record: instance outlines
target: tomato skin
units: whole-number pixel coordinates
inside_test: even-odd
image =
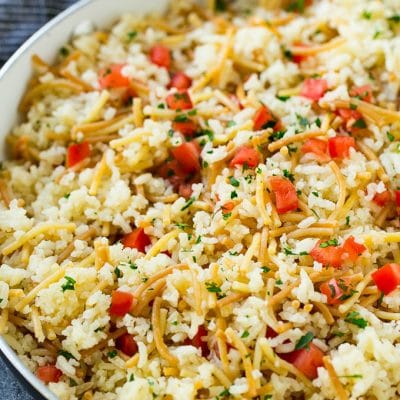
[[[192,79],[184,73],[182,72],[177,72],[172,76],[171,81],[169,85],[169,87],[174,87],[178,89],[179,90],[184,90],[189,88],[192,84]]]
[[[168,95],[166,99],[166,102],[169,108],[175,110],[184,110],[193,108],[193,106],[189,93],[186,91],[179,91]]]
[[[139,251],[143,253],[145,252],[145,247],[151,243],[149,236],[145,233],[143,228],[137,228],[131,232],[127,234],[121,239],[121,243],[126,247],[131,248],[135,248]]]
[[[116,348],[128,356],[131,357],[137,353],[138,351],[138,347],[132,335],[126,333],[116,339]]]
[[[268,326],[266,332],[266,338],[273,338],[279,335],[278,334],[278,333],[274,331],[271,327]]]
[[[326,141],[320,139],[316,139],[312,138],[306,141],[301,148],[301,152],[305,154],[308,153],[313,153],[316,157],[319,162],[326,162],[330,161],[330,157],[327,153],[327,149],[328,145]]]
[[[353,137],[343,136],[337,136],[328,139],[328,145],[329,153],[332,158],[348,158],[350,153],[350,148],[355,148],[355,141]]]
[[[343,293],[342,289],[338,286],[338,282],[333,278],[328,281],[321,284],[319,289],[321,293],[327,296],[327,303],[331,305],[334,305],[342,303],[340,299],[343,294]]]
[[[150,49],[149,56],[152,63],[159,66],[160,67],[165,67],[167,70],[170,66],[171,62],[171,55],[170,51],[167,47],[160,45],[155,45]]]
[[[376,271],[372,274],[372,278],[380,291],[382,291],[386,295],[390,293],[395,290],[400,283],[400,264],[390,263],[383,266]]]
[[[258,152],[258,151],[253,148],[246,146],[242,146],[237,149],[236,153],[231,161],[229,165],[232,168],[236,166],[242,166],[246,163],[249,168],[253,168],[257,166],[260,162],[260,156]]]
[[[348,108],[338,108],[336,111],[337,113],[346,123],[350,121],[351,120],[355,122],[356,121],[362,118],[362,114],[359,111],[350,109]]]
[[[280,357],[292,364],[307,377],[312,380],[318,377],[317,368],[323,366],[323,361],[324,353],[317,346],[312,343],[310,343],[308,348],[297,350],[290,353],[280,354]]]
[[[63,374],[55,365],[45,365],[47,366],[42,366],[37,368],[36,374],[37,376],[42,382],[47,383],[55,383],[59,382],[60,379]]]
[[[88,142],[82,141],[84,142],[69,145],[68,150],[67,148],[66,164],[67,168],[71,168],[72,167],[76,164],[82,161],[90,156],[90,146]]]
[[[176,147],[172,148],[171,152],[173,156],[177,161],[184,172],[189,173],[194,173],[200,171],[201,168],[199,160],[200,154],[200,150],[199,146],[197,142],[191,141],[193,142],[186,142]]]
[[[101,69],[99,73],[99,79],[98,77],[99,84],[101,89],[119,88],[126,87],[130,87],[130,79],[122,74],[121,70],[126,65],[122,64],[114,64],[109,67]]]
[[[193,120],[189,119],[185,121],[175,121],[172,123],[172,127],[174,131],[177,131],[181,133],[186,137],[193,137],[196,133],[198,130],[198,126]]]
[[[300,93],[300,95],[314,101],[318,101],[321,97],[323,97],[325,93],[328,89],[328,85],[326,80],[324,79],[317,79],[309,78],[304,81]]]
[[[112,292],[112,297],[111,306],[109,311],[111,316],[118,316],[122,317],[127,314],[130,310],[132,306],[134,298],[133,294],[126,292],[117,290]]]
[[[295,187],[289,180],[281,177],[270,177],[269,181],[271,188],[275,195],[275,199],[276,207],[278,214],[281,214],[298,209],[298,199]]]
[[[349,93],[351,97],[357,97],[364,101],[371,103],[374,101],[372,88],[370,85],[366,84],[367,85],[358,86],[360,87],[355,86],[350,89]]]
[[[187,174],[180,165],[177,160],[171,160],[162,165],[158,170],[159,175],[163,178],[169,180],[172,186],[176,189],[185,181]]]
[[[318,241],[314,248],[311,250],[310,254],[314,261],[320,262],[324,266],[331,266],[335,268],[340,268],[342,264],[343,260],[343,251],[342,247],[336,246],[329,246],[322,248],[320,247],[321,241]]]
[[[179,185],[178,192],[180,196],[185,198],[188,199],[190,198],[193,192],[192,187],[192,183],[182,183]]]
[[[276,128],[278,124],[278,122],[274,117],[268,107],[267,107],[263,105],[258,109],[253,117],[253,124],[254,130],[260,130],[270,128]]]
[[[349,236],[345,241],[342,246],[345,256],[347,253],[347,257],[353,262],[356,261],[359,256],[367,249],[363,244],[360,244],[356,242],[353,236]]]
[[[201,350],[201,356],[206,357],[210,354],[210,350],[208,346],[207,339],[203,338],[208,336],[208,332],[204,325],[202,325],[198,327],[198,331],[192,339],[187,338],[184,343],[186,345],[191,345]]]
[[[234,208],[235,204],[233,201],[229,201],[225,203],[221,208],[223,213],[225,214],[230,212]]]
[[[395,198],[397,207],[400,207],[400,190],[396,190],[394,191],[395,195]]]
[[[384,206],[391,201],[391,195],[389,191],[387,190],[381,193],[376,193],[373,199],[373,202],[377,204],[378,206],[382,207]]]

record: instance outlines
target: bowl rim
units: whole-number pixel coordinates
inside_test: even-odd
[[[13,374],[26,390],[29,395],[38,400],[57,400],[57,396],[48,389],[30,370],[19,358],[12,348],[8,344],[4,338],[0,334],[0,356]],[[56,26],[64,19],[78,11],[94,0],[79,0],[50,20],[29,37],[12,55],[6,62],[0,70],[0,81],[6,78],[8,73],[20,57],[26,52],[43,36]]]

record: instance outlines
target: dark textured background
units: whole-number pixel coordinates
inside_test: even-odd
[[[43,25],[50,19],[76,1],[70,0],[0,0],[0,67],[11,55],[29,36]],[[0,400],[32,400],[32,398],[20,385],[0,359]]]

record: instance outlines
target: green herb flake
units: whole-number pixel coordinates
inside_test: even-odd
[[[129,378],[129,382],[131,382],[135,380],[134,374],[130,374]]]
[[[171,137],[173,137],[174,134],[174,130],[172,129],[171,128],[168,132],[168,136]]]
[[[384,292],[381,292],[380,296],[377,302],[377,306],[380,307],[382,303],[384,296]]]
[[[130,42],[135,39],[138,33],[136,31],[132,31],[127,33],[127,38],[128,42]]]
[[[225,397],[230,396],[230,393],[228,389],[225,389],[221,392],[220,392],[216,398],[216,400],[219,400],[224,398]]]
[[[228,128],[232,127],[236,125],[236,122],[232,120],[230,121],[228,121],[226,127],[227,125],[227,129]]]
[[[268,273],[271,269],[270,268],[266,266],[262,266],[261,268],[264,273]]]
[[[373,36],[373,39],[377,39],[382,33],[383,32],[377,30],[377,32],[376,30]]]
[[[65,199],[69,199],[69,198],[71,194],[72,193],[68,193],[63,196]]]
[[[183,211],[189,208],[193,203],[196,199],[195,197],[191,197],[185,204],[181,209],[181,211]]]
[[[247,338],[248,337],[250,333],[246,330],[242,333],[241,338]]]
[[[196,238],[195,244],[197,244],[201,243],[201,235]]]
[[[319,117],[315,120],[315,124],[316,124],[318,128],[320,128],[322,124],[320,118]]]
[[[334,285],[330,284],[328,284],[329,289],[330,289],[332,299],[333,298],[336,296],[336,290]]]
[[[345,223],[348,227],[350,224],[350,216],[346,216],[345,221],[346,221]]]
[[[359,374],[355,374],[353,375],[341,375],[338,377],[342,378],[353,379],[358,379],[363,378],[363,375]]]
[[[108,351],[107,356],[110,358],[114,358],[116,357],[118,353],[117,350],[113,350],[109,352]]]
[[[315,197],[319,197],[319,193],[315,191],[311,192]]]
[[[230,195],[230,198],[233,199],[238,197],[238,195],[236,191],[232,191]]]
[[[291,181],[293,183],[295,179],[294,180],[294,175],[289,171],[285,169],[283,171],[284,178],[285,177]]]
[[[222,214],[223,218],[225,221],[229,219],[231,217],[232,213],[230,212],[228,213],[224,213]]]
[[[321,248],[325,248],[330,246],[337,247],[338,245],[338,240],[336,239],[331,239],[325,242],[320,243],[319,247]]]
[[[273,133],[273,134],[269,136],[270,141],[275,141],[279,140],[283,138],[286,132],[286,130],[281,130],[283,131],[278,131]]]
[[[356,104],[350,103],[350,105],[349,105],[351,110],[356,110],[358,106]]]
[[[352,311],[346,316],[345,321],[352,324],[357,326],[362,329],[364,329],[368,324],[368,323],[365,319],[361,318],[359,313],[355,311]]]
[[[273,395],[271,394],[267,394],[269,395],[264,395],[263,400],[269,400],[273,398]]]
[[[392,133],[388,131],[386,134],[389,141],[392,142],[396,139],[395,138],[394,135],[390,134]]]
[[[283,283],[281,279],[278,279],[275,281],[276,285],[282,285]]]
[[[230,184],[235,187],[239,187],[240,183],[237,179],[232,176],[230,177],[229,178]]]
[[[189,225],[184,223],[175,223],[175,224],[179,229],[184,230],[189,227]]]
[[[158,109],[165,109],[165,104],[163,103],[159,103],[157,106]]]
[[[197,114],[197,109],[193,109],[187,112],[189,113],[186,113],[190,116],[196,116]]]
[[[76,281],[72,278],[68,276],[66,276],[63,278],[67,281],[61,286],[63,292],[67,291],[68,290],[73,290],[75,289],[75,285]]]
[[[129,265],[130,269],[135,270],[138,268],[136,264],[134,263],[129,263]]]
[[[295,346],[295,350],[305,349],[309,349],[309,345],[312,340],[313,340],[314,336],[312,332],[308,332],[303,336],[302,336],[296,344]]]
[[[63,350],[59,350],[58,353],[59,356],[63,356],[66,360],[75,359],[75,358],[70,352]]]
[[[396,14],[392,16],[387,19],[391,22],[397,23],[400,23],[400,14]]]
[[[372,13],[366,10],[365,9],[362,13],[362,15],[361,15],[363,19],[365,19],[370,20],[372,16]]]
[[[302,13],[304,12],[305,6],[305,0],[295,0],[297,1],[292,1],[287,8],[287,11]]]
[[[122,277],[122,272],[117,266],[114,270],[115,274],[118,279]]]
[[[61,47],[59,51],[60,53],[63,57],[67,57],[68,56],[70,52],[68,48],[64,47]]]
[[[225,0],[216,0],[215,3],[215,11],[220,12],[222,12],[226,11],[227,7]]]
[[[181,114],[177,115],[174,119],[174,122],[184,122],[188,121],[188,119],[187,115],[183,114]]]
[[[289,98],[290,100],[290,96],[282,96],[276,95],[276,98],[283,102],[286,102]]]
[[[309,120],[306,118],[300,115],[296,114],[296,117],[298,122],[300,126],[304,129],[310,126]]]
[[[220,287],[214,282],[206,282],[205,284],[208,291],[212,293],[221,293],[222,291]]]
[[[334,336],[341,337],[345,336],[345,333],[339,331],[336,331],[332,332],[333,337]]]

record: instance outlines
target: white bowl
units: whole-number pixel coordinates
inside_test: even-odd
[[[31,58],[33,54],[38,54],[46,61],[52,63],[60,47],[68,41],[77,25],[84,20],[90,20],[96,27],[107,27],[115,21],[125,12],[130,12],[140,15],[156,11],[163,11],[168,4],[168,0],[83,0],[78,2],[52,20],[38,31],[17,50],[0,71],[0,107],[1,113],[0,136],[0,152],[4,158],[6,153],[5,138],[19,120],[18,105],[24,93],[31,74]],[[4,360],[14,371],[23,384],[27,387],[30,394],[38,399],[58,400],[56,396],[48,390],[34,374],[24,365],[2,337],[0,337],[0,353]]]

